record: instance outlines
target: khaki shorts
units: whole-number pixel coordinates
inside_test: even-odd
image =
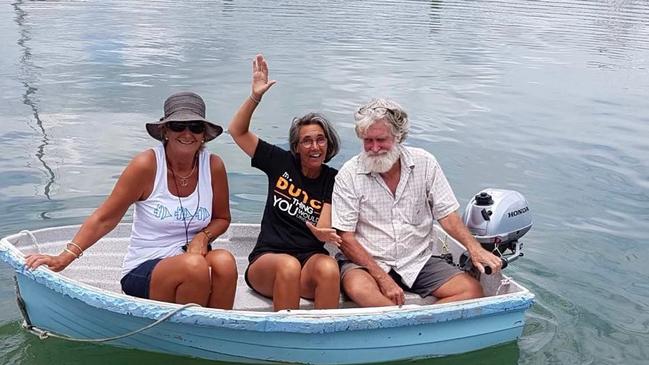
[[[400,275],[392,269],[388,273],[397,284],[404,290],[416,293],[422,297],[425,297],[430,295],[453,277],[463,273],[460,269],[448,263],[444,260],[436,257],[431,257],[426,263],[418,275],[411,288],[404,284]],[[341,274],[341,280],[350,270],[359,269],[367,269],[348,260],[343,260],[339,262]]]

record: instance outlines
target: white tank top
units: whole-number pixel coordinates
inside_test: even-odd
[[[192,238],[211,221],[213,194],[211,184],[210,153],[204,149],[199,153],[198,162],[198,183],[196,188],[189,196],[182,198],[172,195],[169,191],[167,181],[167,167],[164,146],[160,145],[154,149],[156,161],[156,174],[153,189],[148,199],[136,202],[133,217],[132,231],[129,246],[122,267],[122,277],[142,263],[151,259],[171,257],[183,253],[181,246],[186,245],[186,236],[190,243]]]

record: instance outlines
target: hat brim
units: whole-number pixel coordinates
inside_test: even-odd
[[[223,128],[217,124],[214,123],[203,118],[197,114],[190,112],[177,112],[167,117],[155,122],[146,123],[146,129],[150,136],[160,141],[163,141],[162,128],[165,123],[175,121],[184,122],[201,121],[205,123],[207,127],[205,133],[205,141],[207,142],[212,140],[219,136],[223,132]]]

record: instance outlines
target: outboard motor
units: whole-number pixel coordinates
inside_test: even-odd
[[[477,193],[467,206],[463,215],[463,221],[475,238],[484,248],[498,256],[503,260],[503,269],[510,262],[524,255],[521,251],[523,245],[518,240],[532,228],[532,219],[528,204],[525,198],[518,192],[511,190],[495,189],[489,188]],[[471,262],[468,258],[468,253],[464,253],[460,259],[460,266],[467,270],[470,270]],[[490,274],[490,268],[485,268],[485,273]]]

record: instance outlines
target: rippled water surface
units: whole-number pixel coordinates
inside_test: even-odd
[[[155,143],[145,132],[142,124],[160,117],[162,100],[173,91],[192,89],[208,102],[208,117],[225,125],[249,90],[250,61],[256,52],[263,52],[278,83],[265,97],[253,121],[255,131],[272,142],[285,144],[289,120],[310,111],[322,111],[334,121],[344,140],[343,152],[331,162],[336,168],[360,149],[351,127],[354,108],[374,96],[392,96],[408,110],[413,124],[408,144],[425,148],[436,155],[462,204],[483,187],[519,189],[529,201],[536,222],[526,239],[526,256],[507,271],[536,294],[536,305],[529,311],[523,336],[519,342],[470,354],[420,362],[428,364],[646,364],[649,360],[649,253],[646,237],[649,216],[649,4],[645,0],[521,1],[319,1],[273,2],[243,1],[17,1],[0,5],[0,235],[26,229],[79,223],[106,197],[130,157]],[[103,346],[73,344],[55,340],[41,341],[20,329],[10,270],[0,267],[0,364],[43,364],[202,363],[206,362]],[[259,222],[265,194],[264,180],[226,134],[208,145],[210,150],[223,156],[229,171],[233,218],[240,222]]]

